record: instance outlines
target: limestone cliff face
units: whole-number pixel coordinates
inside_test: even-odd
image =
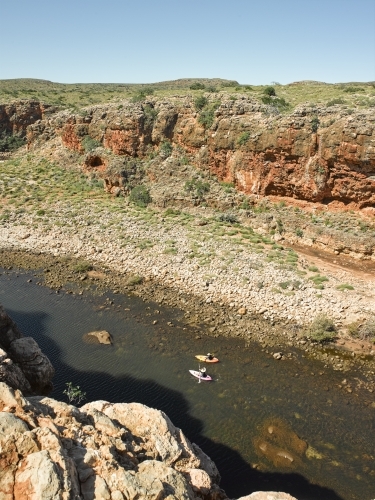
[[[29,147],[53,136],[60,135],[64,146],[83,153],[82,140],[87,134],[118,156],[133,157],[143,157],[167,139],[190,155],[190,159],[197,167],[208,170],[222,180],[233,182],[240,191],[261,196],[271,195],[327,203],[334,200],[360,208],[373,206],[375,202],[375,110],[355,111],[334,107],[322,108],[306,105],[300,106],[288,115],[277,114],[274,109],[254,102],[246,98],[230,99],[224,97],[216,109],[212,126],[207,129],[199,123],[199,116],[191,99],[185,98],[154,99],[141,104],[125,102],[121,106],[115,105],[96,106],[90,109],[85,116],[62,113],[28,128]],[[103,166],[105,162],[97,157],[96,164]],[[316,118],[320,121],[316,131],[314,125]]]

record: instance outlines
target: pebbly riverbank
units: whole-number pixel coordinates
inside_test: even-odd
[[[348,338],[342,328],[333,354],[315,343],[305,339],[301,334],[303,326],[321,312],[333,317],[338,326],[343,326],[345,321],[364,317],[371,312],[373,301],[372,281],[353,276],[350,281],[356,285],[353,291],[344,292],[334,288],[341,282],[348,270],[327,271],[328,286],[321,290],[314,288],[313,283],[301,273],[301,269],[308,268],[310,264],[305,258],[298,258],[298,269],[284,269],[267,260],[267,251],[258,247],[247,247],[246,243],[239,245],[236,228],[225,238],[217,238],[211,213],[205,210],[188,214],[178,220],[161,212],[135,209],[126,206],[112,212],[104,207],[93,207],[88,203],[84,206],[74,207],[57,202],[47,217],[24,212],[15,213],[1,222],[0,241],[2,267],[15,267],[42,270],[46,285],[59,289],[68,282],[75,283],[79,294],[92,285],[124,293],[135,293],[143,298],[181,309],[184,313],[184,322],[197,327],[197,335],[238,337],[250,342],[256,340],[279,359],[287,359],[287,346],[297,347],[343,372],[357,365],[368,379],[366,387],[373,391],[374,366],[373,345]],[[286,259],[296,255],[285,248]],[[285,289],[277,286],[286,284]]]

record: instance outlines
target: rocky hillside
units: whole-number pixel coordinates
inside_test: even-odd
[[[111,157],[143,158],[149,156],[153,151],[170,143],[173,148],[180,148],[181,152],[196,167],[217,176],[219,180],[234,184],[237,189],[248,195],[285,197],[327,204],[335,202],[344,207],[361,208],[372,207],[375,201],[375,110],[353,111],[338,105],[323,107],[308,105],[297,106],[291,113],[280,113],[276,103],[262,104],[244,95],[233,97],[221,92],[220,96],[208,94],[194,100],[190,97],[149,98],[137,103],[123,100],[122,104],[95,106],[78,115],[64,111],[29,127],[27,134],[29,149],[59,135],[64,146],[81,154],[88,150],[94,153],[95,146],[103,146],[109,153],[92,154],[85,164],[95,170],[104,170],[111,166]]]

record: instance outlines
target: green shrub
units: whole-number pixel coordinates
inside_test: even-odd
[[[85,261],[80,261],[75,265],[74,270],[76,272],[87,272],[93,269],[93,266],[89,263]]]
[[[142,207],[146,207],[152,200],[149,191],[146,187],[147,186],[139,185],[132,189],[129,198],[129,200],[137,206]]]
[[[202,96],[198,96],[194,101],[195,108],[197,111],[201,111],[208,103],[208,101],[206,97]]]
[[[147,104],[143,107],[144,117],[144,122],[146,127],[152,127],[157,117],[158,113],[158,112],[155,108],[148,104]]]
[[[336,328],[334,323],[332,319],[325,314],[319,314],[312,322],[309,326],[305,331],[306,336],[312,340],[321,343],[332,341],[336,338]]]
[[[298,227],[295,231],[296,236],[300,238],[303,237],[303,233],[304,234],[302,230],[299,228]]]
[[[202,109],[198,119],[198,122],[202,125],[207,129],[211,127],[214,121],[215,116],[215,112],[217,109],[220,103],[216,102],[210,104],[208,104]]]
[[[40,209],[36,211],[36,215],[38,216],[42,216],[46,214],[44,213],[46,213],[44,209]]]
[[[311,272],[315,272],[318,273],[319,271],[319,269],[315,266],[310,266],[309,268],[308,266],[308,270]]]
[[[166,140],[162,142],[160,146],[160,151],[165,157],[169,157],[172,153],[173,149],[173,147],[170,141]]]
[[[15,135],[6,135],[4,132],[3,134],[0,138],[0,152],[10,152],[14,151],[19,148],[25,144],[25,138],[20,137]]]
[[[351,86],[344,88],[343,92],[350,93],[363,92],[364,90],[365,89],[358,87]]]
[[[359,328],[361,325],[361,324],[358,320],[347,325],[347,329],[349,334],[354,337],[358,337],[359,329]]]
[[[315,116],[316,117],[313,117],[310,123],[311,123],[311,128],[312,132],[316,133],[318,129],[320,122],[319,118]]]
[[[268,86],[264,89],[263,93],[268,96],[276,96],[276,92],[274,88],[275,87],[269,86]]]
[[[310,280],[314,282],[316,288],[321,289],[323,289],[324,288],[323,283],[330,280],[325,276],[317,275],[309,278]]]
[[[137,92],[133,97],[131,100],[134,103],[140,102],[144,101],[147,96],[153,94],[154,92],[155,91],[151,88],[145,88],[147,89],[142,89]]]
[[[213,86],[208,86],[206,89],[207,92],[213,93],[217,92],[217,88]]]
[[[133,275],[135,276],[130,276],[127,281],[127,284],[130,286],[134,286],[142,283],[143,281],[143,277],[139,275]]]
[[[281,219],[277,219],[276,221],[277,225],[277,230],[279,234],[282,234],[284,232],[284,228],[283,223]]]
[[[262,96],[261,99],[264,104],[273,104],[274,102],[271,96]]]
[[[221,182],[220,184],[223,188],[226,193],[231,193],[235,187],[235,184],[231,182]]]
[[[264,104],[272,105],[277,108],[283,110],[283,109],[287,109],[290,105],[284,98],[274,97],[266,95],[261,97],[261,99]]]
[[[342,283],[344,284],[341,284],[337,286],[336,285],[336,289],[343,291],[344,290],[354,290],[354,287],[351,285],[346,283]]]
[[[330,107],[334,105],[341,104],[345,104],[346,101],[344,99],[340,98],[335,98],[330,101],[327,102],[327,107]]]
[[[235,214],[229,213],[223,213],[218,216],[218,221],[233,224],[238,223],[238,220]]]
[[[222,85],[222,87],[234,87],[238,86],[238,82],[236,81],[226,81],[228,82],[224,82],[220,85]]]
[[[72,382],[67,382],[65,385],[68,387],[62,393],[66,394],[69,401],[69,403],[73,403],[78,404],[83,400],[86,398],[86,392],[83,392],[80,388],[80,386],[74,386]]]
[[[137,246],[142,250],[148,249],[153,247],[154,245],[154,243],[150,240],[146,239],[139,242]]]
[[[169,216],[176,216],[181,214],[181,211],[173,208],[172,207],[168,207],[163,214],[164,217]]]
[[[184,189],[195,197],[201,200],[203,199],[205,194],[209,192],[210,188],[209,182],[205,182],[200,179],[191,179],[185,183]]]
[[[214,119],[214,110],[212,109],[206,109],[202,111],[199,117],[198,122],[206,128],[210,128],[212,126]]]
[[[135,103],[144,101],[146,97],[146,95],[142,92],[138,92],[132,97],[131,102]]]
[[[87,136],[84,136],[81,143],[86,153],[90,152],[99,147],[101,147],[101,143],[90,136],[89,135],[85,135]]]
[[[242,133],[237,140],[237,144],[240,146],[244,146],[248,141],[250,137],[250,132],[246,131]]]
[[[191,85],[190,84],[190,89],[193,90],[201,90],[205,89],[205,85],[204,84],[199,82],[196,82]]]
[[[251,205],[248,198],[243,198],[243,199],[240,205],[240,208],[245,210],[249,210],[251,209]]]

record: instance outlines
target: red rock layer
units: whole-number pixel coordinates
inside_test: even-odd
[[[208,170],[222,180],[233,182],[238,189],[248,194],[280,196],[315,202],[328,203],[335,201],[361,208],[375,206],[375,110],[354,112],[343,109],[301,106],[288,115],[277,114],[270,108],[245,99],[223,101],[216,111],[212,126],[205,129],[199,122],[199,118],[190,99],[155,100],[146,104],[125,104],[121,109],[114,105],[94,107],[86,117],[64,114],[50,124],[61,137],[65,147],[82,152],[82,139],[86,134],[99,141],[116,155],[143,157],[151,148],[156,149],[164,140],[170,140],[174,146],[180,146],[190,155],[190,159],[197,167]],[[152,107],[158,112],[152,124],[147,118],[147,106]],[[38,134],[34,127],[30,127],[28,138],[31,143]],[[321,122],[317,131],[313,133],[312,120],[317,116]]]

